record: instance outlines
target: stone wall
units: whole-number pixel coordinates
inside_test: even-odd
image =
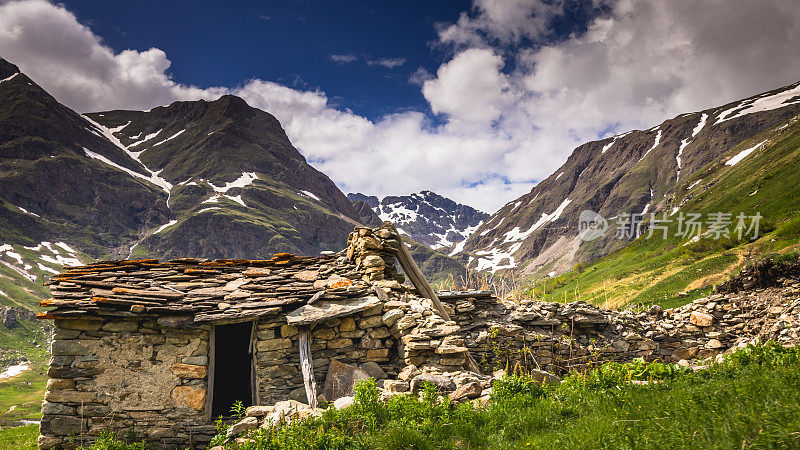
[[[181,329],[161,325],[155,320],[134,321],[130,320],[112,321],[74,319],[56,320],[48,382],[42,410],[39,445],[46,448],[60,445],[68,449],[92,440],[103,430],[109,429],[123,435],[130,431],[161,447],[203,447],[215,433],[213,426],[207,424],[204,408],[206,395],[209,328]]]
[[[784,344],[796,344],[800,339],[800,281],[794,276],[775,281],[776,286],[744,292],[719,293],[699,299],[679,308],[664,311],[657,305],[643,312],[605,310],[579,302],[565,304],[530,302],[521,304],[503,303],[494,298],[474,298],[442,299],[456,311],[454,317],[460,326],[458,333],[483,370],[512,369],[518,366],[527,370],[538,369],[561,373],[608,361],[628,362],[636,358],[688,364],[690,360],[713,357],[739,345],[757,340],[774,340]]]
[[[383,320],[384,304],[379,302],[376,306],[348,317],[332,318],[313,327],[311,348],[314,373],[318,393],[322,393],[329,365],[333,359],[355,366],[362,366],[366,363],[376,363],[387,375],[395,375],[404,364],[397,358],[396,341]],[[307,403],[306,395],[300,369],[298,328],[288,325],[284,316],[258,320],[256,327],[256,367],[259,404],[272,404],[281,400],[292,399]]]

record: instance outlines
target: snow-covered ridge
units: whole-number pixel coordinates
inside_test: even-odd
[[[480,226],[487,215],[468,207],[456,203],[429,191],[423,191],[406,196],[394,197],[386,197],[379,200],[374,208],[376,213],[382,221],[392,221],[399,228],[404,228],[408,235],[433,249],[440,249],[453,248],[448,253],[453,256],[463,250],[465,240]]]
[[[724,111],[718,115],[715,125],[732,119],[759,112],[767,111],[791,105],[800,104],[800,83],[794,87],[775,94],[765,96],[753,99],[748,99],[741,102],[735,106],[729,109]],[[794,100],[795,96],[799,98]]]

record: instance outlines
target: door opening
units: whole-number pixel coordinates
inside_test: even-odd
[[[209,378],[212,382],[210,393],[211,397],[211,418],[221,416],[226,417],[231,416],[230,408],[236,401],[241,401],[245,407],[252,405],[252,356],[250,352],[250,345],[253,322],[248,322],[215,326],[213,334],[213,376]]]

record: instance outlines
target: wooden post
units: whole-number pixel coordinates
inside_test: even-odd
[[[209,424],[213,419],[212,415],[213,401],[214,382],[215,364],[215,350],[216,352],[215,343],[215,327],[213,324],[210,329],[209,338],[208,366],[207,373],[207,379],[206,402],[205,406],[206,408],[206,417]]]
[[[256,359],[257,357],[256,344],[257,342],[256,335],[258,320],[258,319],[252,322],[249,349],[251,361],[250,379],[251,387],[251,405],[260,405],[260,399],[257,380],[257,363]]]
[[[300,364],[308,402],[312,408],[317,408],[317,397],[316,386],[314,378],[311,348],[311,325],[306,325],[299,328],[299,344]]]
[[[403,269],[416,289],[424,296],[430,299],[436,309],[439,313],[441,317],[448,321],[451,320],[450,316],[431,285],[429,284],[411,255],[402,238],[394,225],[389,223],[393,232],[399,236],[399,249],[397,259]],[[468,350],[466,353],[466,365],[469,370],[476,373],[480,373],[480,369],[476,362]]]

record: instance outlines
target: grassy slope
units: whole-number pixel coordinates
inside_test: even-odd
[[[249,449],[264,448],[380,448],[385,449],[494,448],[666,448],[797,448],[800,443],[800,392],[795,388],[800,381],[800,354],[797,350],[767,345],[742,350],[723,364],[698,372],[658,363],[606,364],[596,371],[568,376],[561,385],[541,387],[526,377],[509,377],[494,383],[492,401],[486,409],[476,410],[468,403],[453,405],[437,399],[435,389],[427,389],[421,399],[405,395],[395,396],[385,404],[379,401],[377,390],[366,382],[357,387],[355,406],[342,410],[327,410],[322,418],[290,426],[259,430],[249,436],[256,440],[252,445],[229,445],[225,448]],[[630,380],[651,381],[644,385],[631,384]]]
[[[771,130],[739,144],[728,152],[725,157],[709,165],[681,182],[675,204],[686,198],[686,204],[679,209],[684,213],[702,213],[704,221],[708,213],[721,212],[732,213],[734,218],[740,212],[751,215],[758,211],[764,217],[761,222],[762,235],[756,241],[704,237],[700,241],[686,245],[687,241],[674,236],[677,224],[671,222],[668,239],[662,240],[659,235],[649,239],[639,238],[626,247],[585,266],[580,265],[574,270],[550,280],[528,280],[525,292],[548,301],[562,301],[583,300],[597,305],[618,306],[632,303],[645,305],[657,303],[667,307],[674,307],[706,294],[713,285],[723,280],[727,274],[744,264],[745,257],[797,249],[800,238],[800,197],[797,190],[800,179],[800,122],[796,122],[782,131]],[[723,165],[725,161],[742,150],[753,146],[767,138],[772,139],[772,143],[756,151],[733,167]],[[703,180],[689,192],[686,188],[699,180]],[[687,297],[679,297],[679,292],[691,290]]]

